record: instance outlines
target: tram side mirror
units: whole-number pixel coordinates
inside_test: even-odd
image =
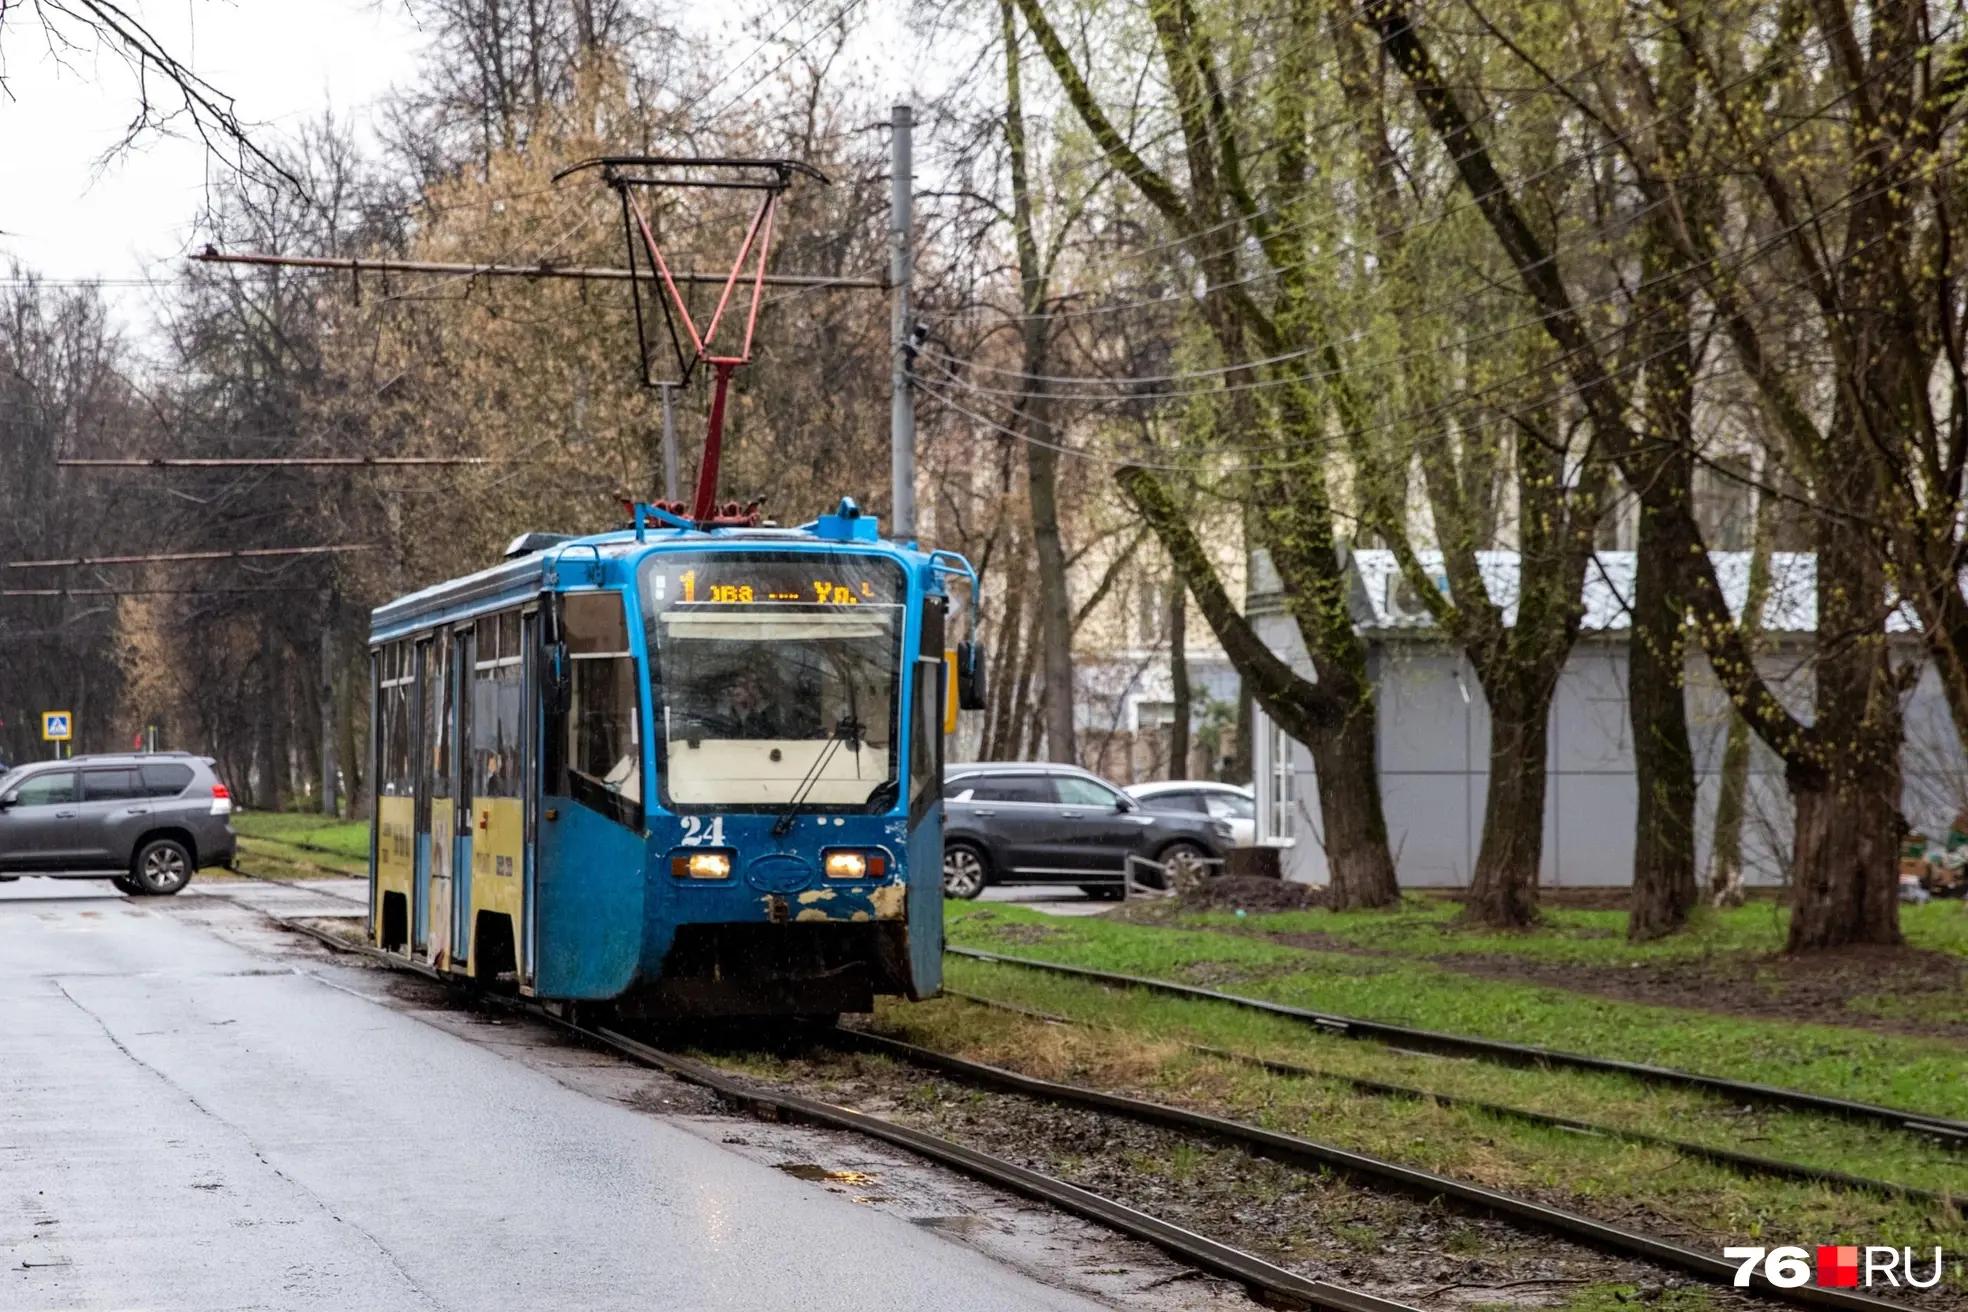
[[[956,645],[958,704],[961,710],[969,711],[986,709],[988,694],[986,672],[982,650],[975,640],[965,640]]]

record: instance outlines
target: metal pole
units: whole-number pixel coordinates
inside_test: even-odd
[[[667,501],[674,502],[679,498],[678,485],[679,481],[678,454],[675,421],[674,396],[676,384],[664,382],[658,384],[662,399],[663,422],[662,451],[664,496]]]
[[[907,104],[897,104],[892,111],[891,154],[890,286],[892,302],[892,536],[899,540],[911,540],[916,534],[915,497],[915,416],[908,357],[911,329],[909,292],[912,273],[912,108]]]

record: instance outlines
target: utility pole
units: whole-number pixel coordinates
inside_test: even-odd
[[[908,541],[916,536],[915,495],[915,411],[909,371],[911,348],[910,285],[912,273],[912,109],[907,103],[895,105],[892,112],[891,165],[890,279],[892,304],[892,537],[898,540]]]
[[[663,485],[665,500],[673,503],[679,499],[678,484],[678,454],[675,421],[674,397],[677,384],[669,382],[657,383],[662,399],[663,430],[662,437]]]

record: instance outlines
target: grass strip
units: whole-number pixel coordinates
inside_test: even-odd
[[[1307,951],[1234,933],[1140,926],[1093,917],[1057,918],[1005,904],[961,904],[946,907],[948,940],[959,945],[1242,993],[1288,1004],[1416,1026],[1690,1070],[1732,1079],[1790,1087],[1948,1118],[1968,1118],[1968,1049],[1955,1043],[1788,1021],[1729,1016],[1633,1003],[1523,983],[1478,979],[1423,962]]]
[[[1949,1209],[1796,1180],[1754,1178],[1660,1147],[1536,1125],[1469,1107],[1366,1094],[1342,1080],[1282,1073],[1197,1051],[1167,1035],[1061,1026],[954,1000],[912,1006],[884,1005],[877,1012],[877,1030],[932,1048],[1043,1078],[1110,1089],[1227,1116],[1578,1210],[1604,1220],[1714,1250],[1755,1236],[1757,1242],[1939,1244],[1954,1252],[1968,1245],[1968,1224]]]

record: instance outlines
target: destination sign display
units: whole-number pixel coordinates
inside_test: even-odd
[[[871,604],[892,605],[901,600],[902,574],[892,562],[875,557],[788,553],[767,558],[737,555],[660,556],[651,561],[646,585],[649,598],[659,609],[685,605],[811,605],[841,607]]]

